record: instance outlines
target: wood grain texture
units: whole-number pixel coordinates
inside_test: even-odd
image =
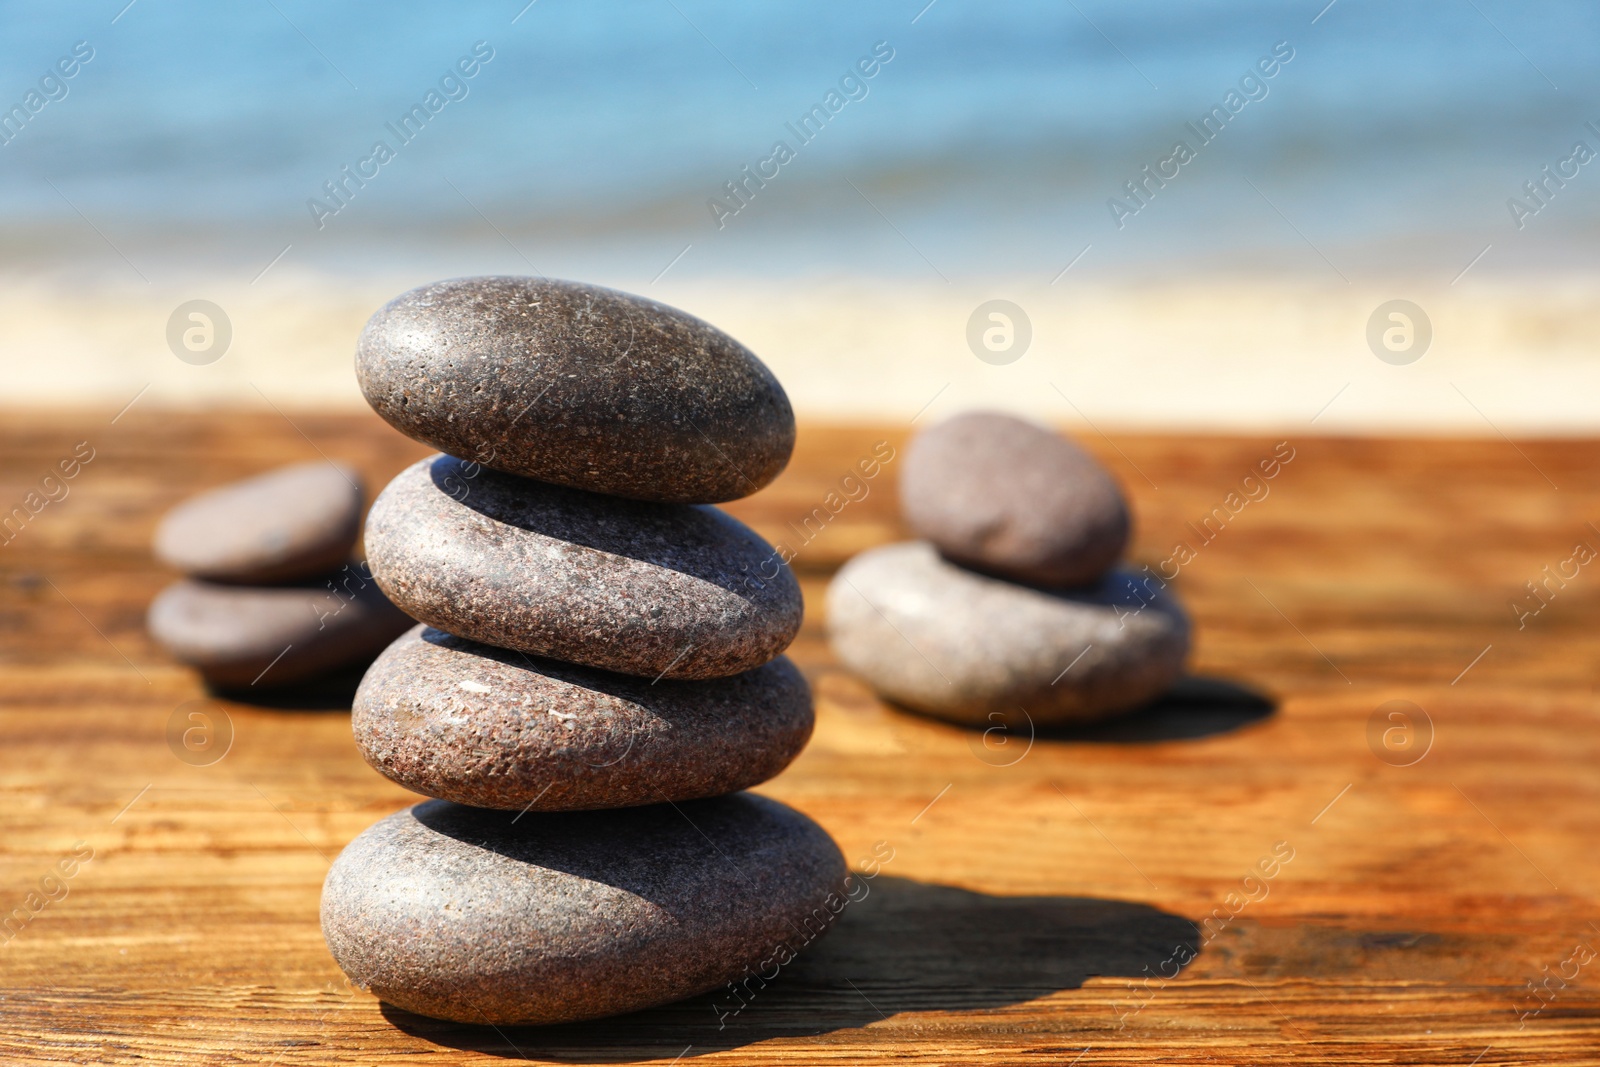
[[[879,439],[902,445],[901,430],[805,426],[793,465],[772,488],[729,508],[770,538],[791,542],[811,613],[792,651],[819,697],[817,736],[796,765],[761,790],[816,817],[853,861],[894,850],[867,896],[719,1030],[715,997],[583,1026],[497,1031],[410,1018],[347,986],[320,941],[317,897],[330,859],[362,828],[413,799],[361,763],[339,702],[350,686],[223,705],[234,731],[227,756],[207,767],[181,763],[166,742],[174,709],[207,693],[147,640],[142,612],[166,580],[147,550],[160,513],[189,493],[285,462],[327,456],[353,463],[375,488],[424,451],[371,418],[297,413],[183,415],[134,409],[112,424],[115,411],[12,412],[0,421],[0,509],[9,509],[82,440],[95,458],[0,551],[0,913],[33,915],[0,949],[0,1062],[259,1064],[669,1061],[719,1063],[1580,1063],[1600,1054],[1600,944],[1600,861],[1592,847],[1600,793],[1600,724],[1596,711],[1600,569],[1584,566],[1520,624],[1510,603],[1582,541],[1600,549],[1600,443],[1293,439],[1294,459],[1207,544],[1189,528],[1223,500],[1280,439],[1083,436],[1127,486],[1138,515],[1134,557],[1158,562],[1183,538],[1197,549],[1175,584],[1197,618],[1196,683],[1160,707],[1109,727],[1031,738],[960,730],[886,707],[830,660],[818,613],[827,576],[854,551],[903,537],[893,495],[894,462],[800,548],[799,525]],[[1374,709],[1397,698],[1421,706],[1433,726],[1431,749],[1410,767],[1380,760],[1368,742]],[[74,847],[94,850],[50,903],[33,910],[29,895]],[[1294,853],[1262,892],[1244,877],[1281,842]],[[1161,974],[1179,944],[1197,954],[1173,979]]]

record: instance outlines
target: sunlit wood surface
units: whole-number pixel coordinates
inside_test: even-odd
[[[1500,1064],[1594,1063],[1600,1055],[1600,568],[1573,561],[1577,546],[1600,549],[1600,442],[1333,440],[1293,436],[1081,438],[1118,473],[1137,507],[1136,558],[1155,563],[1181,538],[1197,549],[1175,583],[1197,620],[1196,680],[1174,701],[1109,728],[1031,738],[953,728],[879,703],[829,658],[819,612],[827,576],[853,552],[903,537],[892,487],[895,461],[799,551],[795,563],[811,610],[793,652],[818,695],[818,726],[810,748],[788,772],[761,788],[822,822],[851,860],[894,855],[829,936],[813,945],[720,1030],[712,997],[596,1024],[506,1031],[435,1023],[391,1010],[347,984],[325,950],[317,924],[319,891],[329,861],[355,833],[413,798],[363,765],[335,686],[223,705],[234,731],[231,749],[216,764],[192,767],[166,740],[174,710],[207,695],[143,631],[143,609],[168,578],[148,557],[152,525],[168,506],[197,489],[318,454],[354,463],[376,487],[423,451],[370,417],[281,414],[11,413],[0,421],[0,508],[23,503],[82,441],[95,457],[0,550],[0,909],[14,916],[0,951],[0,1062],[215,1063],[559,1062],[1221,1064],[1290,1062]],[[793,526],[882,440],[903,445],[903,429],[804,427],[791,469],[773,487],[730,508],[770,538],[799,543]],[[1197,523],[1287,438],[1295,456],[1207,545],[1185,523]],[[1415,703],[1414,739],[1368,729],[1378,708],[1393,699]],[[69,877],[46,884],[59,900],[30,897],[61,861],[93,850]],[[1269,881],[1245,881],[1259,862],[1293,851]]]

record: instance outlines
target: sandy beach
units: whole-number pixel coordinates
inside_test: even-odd
[[[1324,282],[1290,277],[1111,283],[1076,282],[1069,276],[1053,286],[1040,277],[925,283],[864,278],[663,280],[655,286],[626,286],[702,316],[742,340],[772,366],[803,418],[814,420],[908,420],[985,404],[1069,425],[1161,430],[1286,429],[1317,433],[1586,434],[1600,432],[1600,362],[1591,358],[1600,323],[1592,278],[1464,279],[1454,286]],[[367,317],[388,298],[429,278],[372,276],[355,280],[284,269],[254,285],[194,279],[190,284],[150,285],[59,277],[12,277],[0,290],[0,395],[8,405],[94,405],[187,408],[221,406],[346,409],[362,404],[350,366],[355,340]],[[199,297],[218,303],[231,320],[233,340],[220,360],[195,366],[176,358],[166,340],[167,320],[179,303]],[[1414,301],[1430,318],[1434,337],[1424,356],[1406,366],[1377,359],[1366,340],[1367,321],[1379,304],[1398,297]],[[1033,335],[1025,353],[1001,366],[979,360],[968,342],[968,320],[980,303],[1005,299],[1024,309]]]

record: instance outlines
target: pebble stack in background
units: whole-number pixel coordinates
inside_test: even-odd
[[[1159,576],[1119,564],[1131,534],[1128,506],[1113,477],[1080,447],[1042,427],[998,412],[968,412],[931,428],[914,438],[903,461],[900,486],[903,517],[922,540],[885,546],[859,554],[841,569],[829,587],[826,611],[830,644],[836,656],[883,697],[918,711],[965,724],[1056,724],[1089,721],[1138,707],[1163,694],[1182,673],[1190,642],[1189,619]]]
[[[201,494],[173,509],[157,528],[153,549],[159,560],[187,576],[161,592],[150,607],[146,624],[155,640],[177,659],[198,669],[210,683],[223,689],[288,685],[370,659],[413,622],[386,599],[360,562],[350,559],[360,527],[363,496],[359,474],[339,464],[315,462],[286,467]]]
[[[377,584],[421,624],[395,641],[370,668],[354,700],[353,733],[366,761],[390,779],[434,799],[388,817],[358,836],[334,862],[323,889],[322,929],[333,956],[354,983],[415,1013],[470,1023],[555,1023],[635,1010],[718,988],[831,914],[826,902],[841,899],[846,868],[834,842],[810,820],[775,801],[736,792],[778,774],[804,747],[814,724],[809,688],[783,652],[799,628],[803,603],[792,573],[761,579],[774,550],[755,533],[709,504],[752,494],[780,473],[794,445],[794,419],[781,386],[750,352],[711,326],[662,304],[592,286],[540,279],[493,277],[439,282],[402,295],[374,315],[359,340],[356,368],[365,397],[396,429],[445,451],[404,470],[380,495],[367,518],[366,547]]]

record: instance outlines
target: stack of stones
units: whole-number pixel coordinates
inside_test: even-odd
[[[838,848],[816,824],[784,805],[738,791],[776,775],[802,750],[814,726],[809,687],[782,652],[799,628],[803,601],[792,574],[761,578],[774,550],[755,533],[711,504],[745,496],[776,478],[793,450],[794,418],[778,381],[746,348],[702,321],[645,299],[578,283],[493,276],[436,283],[402,295],[375,314],[360,338],[356,368],[366,399],[397,430],[443,451],[405,470],[380,494],[367,519],[366,546],[377,583],[421,624],[396,640],[369,669],[353,704],[353,734],[367,762],[395,782],[434,798],[382,820],[358,836],[335,861],[323,888],[322,927],[331,952],[350,979],[393,1005],[424,1015],[472,1023],[554,1023],[631,1011],[704,992],[740,978],[839,901],[846,871]]]
[[[838,572],[828,591],[827,613],[830,642],[837,657],[884,697],[906,707],[956,722],[1017,729],[1094,720],[1139,707],[1164,693],[1181,675],[1190,644],[1190,622],[1163,579],[1147,567],[1136,570],[1120,563],[1131,533],[1128,504],[1113,477],[1081,448],[1044,428],[1001,413],[969,412],[929,429],[913,440],[903,461],[900,487],[903,517],[921,539],[862,552]]]
[[[170,512],[157,528],[153,550],[159,560],[187,576],[156,596],[146,620],[153,638],[178,660],[196,668],[211,685],[224,690],[282,686],[367,662],[413,622],[384,597],[361,561],[350,558],[360,527],[363,492],[359,476],[350,468],[325,461],[285,467],[195,496]]]

